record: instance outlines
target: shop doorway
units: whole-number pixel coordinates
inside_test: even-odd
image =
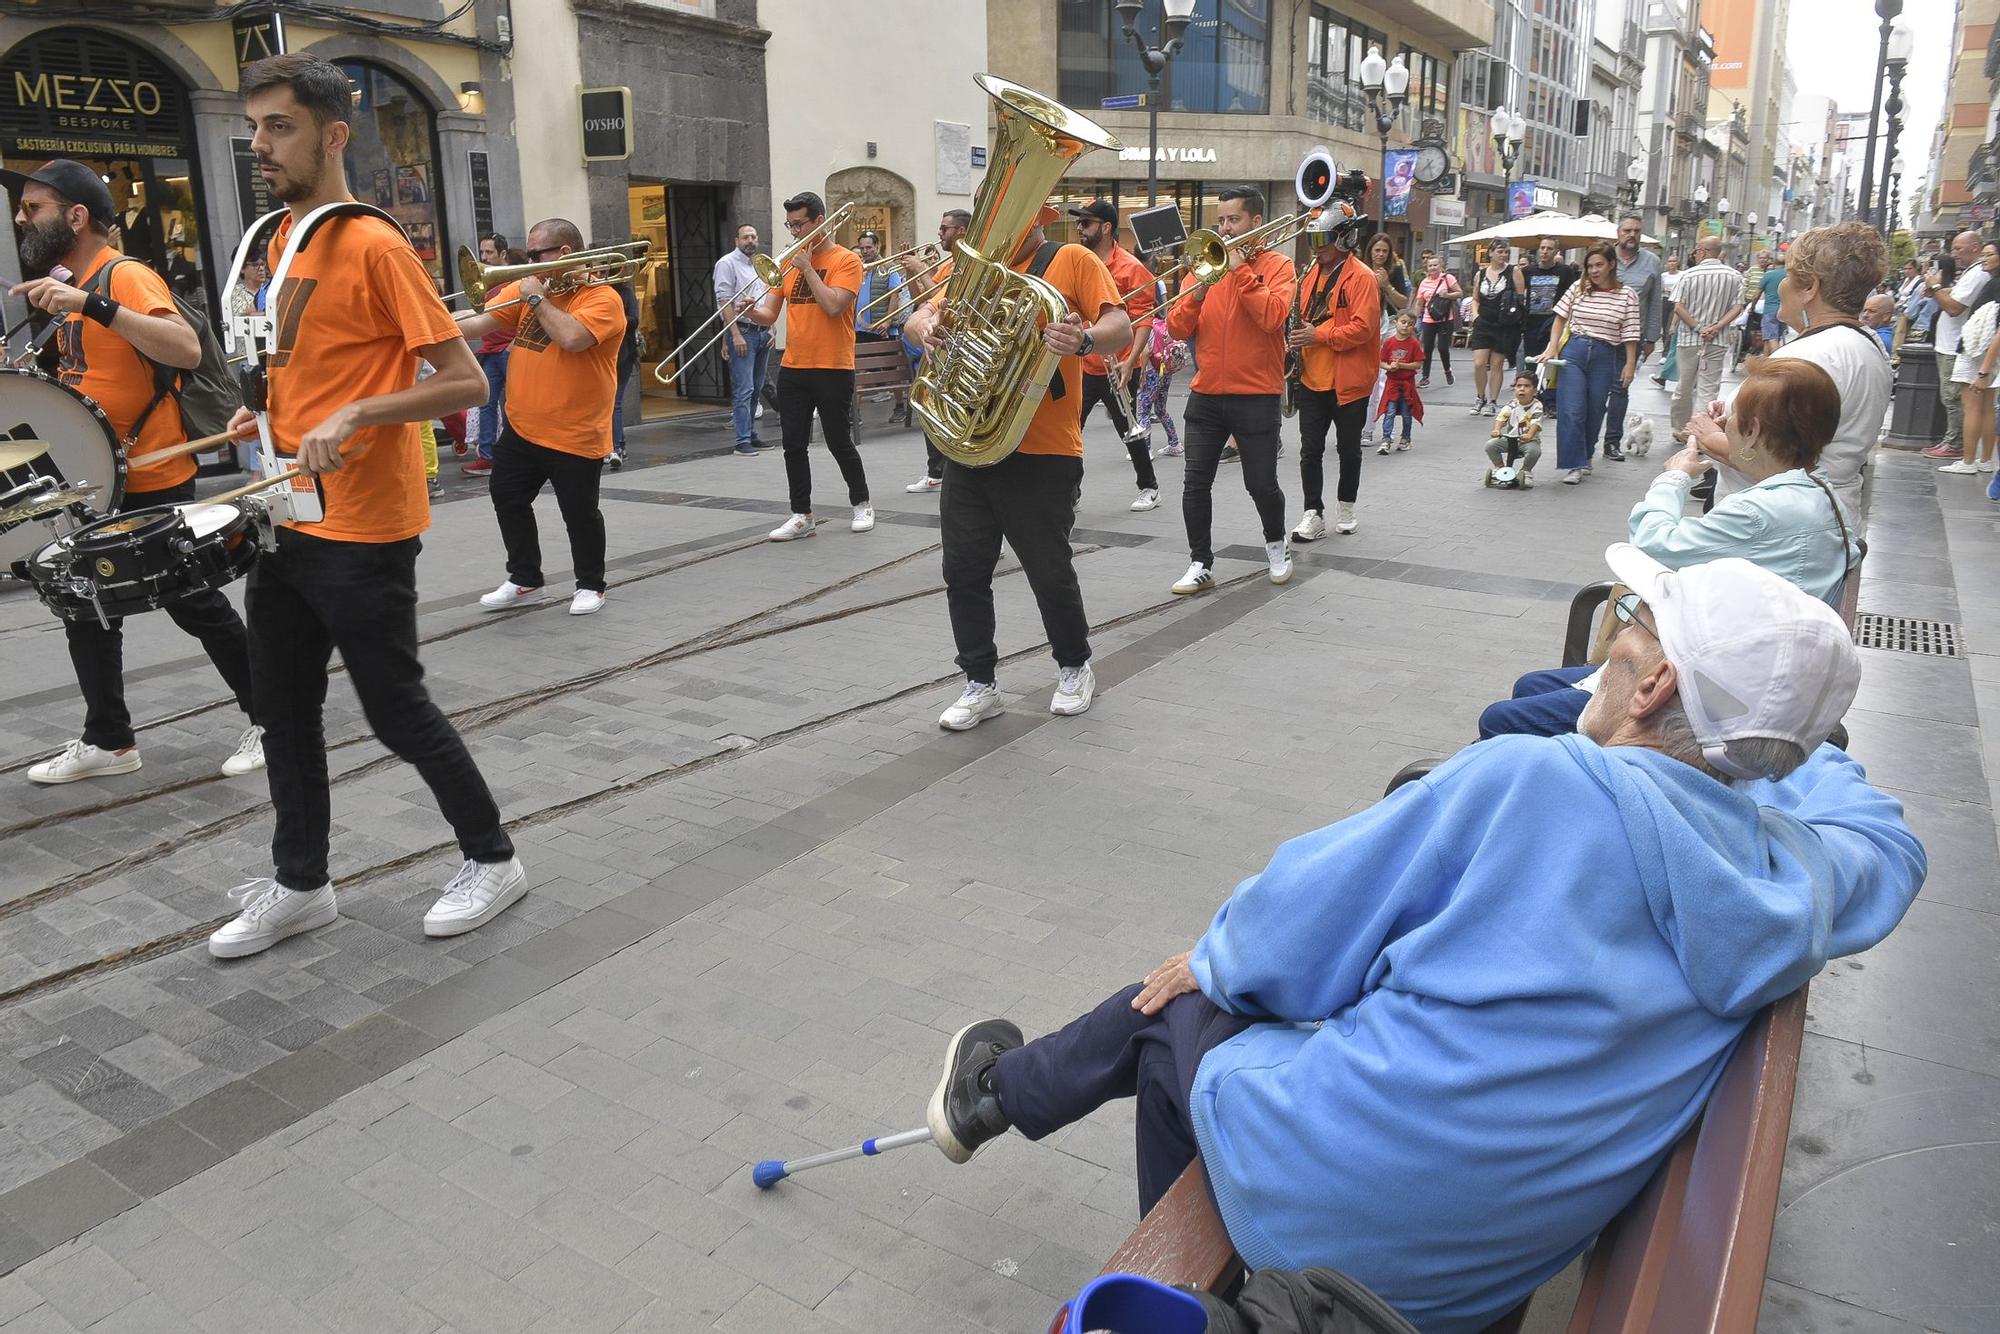
[[[682,340],[714,315],[713,270],[729,244],[725,234],[729,190],[720,186],[634,182],[628,186],[630,238],[650,241],[649,264],[634,285],[647,354],[637,374],[641,384],[641,418],[648,420],[713,409],[730,398],[727,362],[715,348],[694,360],[672,386],[662,385],[652,371]]]

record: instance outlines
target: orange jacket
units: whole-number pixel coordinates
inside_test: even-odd
[[[1205,295],[1180,299],[1166,315],[1169,335],[1177,339],[1195,338],[1198,369],[1190,387],[1194,392],[1215,395],[1281,394],[1284,380],[1284,334],[1294,292],[1295,270],[1291,260],[1267,248],[1216,282]],[[1196,281],[1191,274],[1183,283],[1182,290]]]
[[[1302,350],[1302,385],[1318,392],[1334,389],[1337,403],[1348,403],[1369,396],[1377,375],[1380,338],[1380,292],[1374,274],[1358,255],[1350,256],[1332,276],[1318,263],[1309,266],[1300,284],[1299,306],[1302,317],[1317,306],[1324,311],[1324,320],[1314,327],[1317,341]],[[1332,290],[1323,297],[1318,294],[1330,285]]]

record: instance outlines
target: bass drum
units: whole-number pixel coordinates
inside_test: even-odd
[[[0,441],[38,440],[48,445],[45,454],[12,468],[0,469],[0,495],[43,493],[51,486],[62,489],[87,485],[99,488],[89,500],[55,518],[56,531],[86,523],[103,514],[114,512],[122,499],[126,470],[125,454],[106,415],[94,401],[48,376],[32,369],[0,368]],[[48,544],[52,533],[45,520],[18,524],[0,533],[0,570],[31,556]]]

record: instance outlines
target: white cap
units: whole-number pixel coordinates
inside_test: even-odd
[[[1622,542],[1607,549],[1606,560],[1618,580],[1635,591],[1652,611],[1665,657],[1676,670],[1678,695],[1707,761],[1720,771],[1745,780],[1766,777],[1731,759],[1730,741],[1769,737],[1789,741],[1810,753],[1830,735],[1852,703],[1860,681],[1860,663],[1847,627],[1831,607],[1779,576],[1747,560],[1730,557],[1673,571],[1636,547]]]

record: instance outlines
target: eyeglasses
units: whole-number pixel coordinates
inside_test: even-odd
[[[1639,608],[1644,605],[1643,599],[1638,593],[1629,592],[1613,601],[1613,612],[1622,623],[1639,627],[1660,643],[1658,633],[1643,622],[1638,615]]]

